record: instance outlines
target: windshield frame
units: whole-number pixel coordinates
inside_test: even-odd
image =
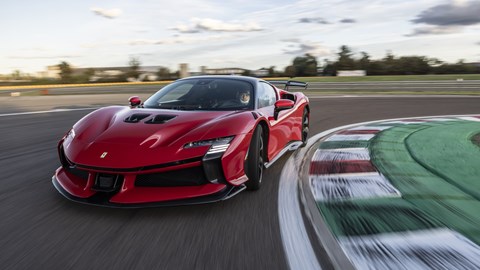
[[[179,110],[221,111],[253,110],[255,107],[255,84],[246,80],[234,78],[221,78],[211,77],[197,78],[189,78],[175,81],[167,85],[148,98],[143,104],[143,108],[156,109]],[[249,93],[250,98],[247,104],[241,102],[238,98],[239,93],[244,95]],[[170,94],[174,98],[164,98]],[[180,87],[192,85],[187,89]],[[162,98],[166,99],[162,102]]]

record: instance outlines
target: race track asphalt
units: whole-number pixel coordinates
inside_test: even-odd
[[[280,237],[278,215],[278,185],[280,172],[288,156],[282,158],[266,171],[264,186],[258,192],[243,192],[228,201],[203,205],[130,210],[104,208],[82,205],[68,201],[59,195],[51,184],[51,176],[59,164],[56,152],[56,143],[75,121],[90,111],[63,112],[0,117],[0,264],[2,269],[254,269],[286,269],[287,265]],[[468,97],[393,97],[317,98],[311,100],[311,135],[334,127],[363,121],[403,117],[454,114],[480,114],[480,99]],[[88,98],[78,100],[77,107],[90,105]]]

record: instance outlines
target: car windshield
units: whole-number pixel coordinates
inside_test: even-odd
[[[253,108],[253,86],[249,83],[245,81],[230,79],[224,79],[201,78],[197,79],[190,79],[177,81],[163,88],[145,101],[144,108],[172,109],[177,110],[245,110]]]

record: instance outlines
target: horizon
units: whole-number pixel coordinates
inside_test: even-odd
[[[274,66],[276,70],[282,70],[291,63],[294,58],[308,53],[316,57],[320,65],[326,58],[333,62],[341,45],[348,45],[358,58],[360,52],[365,51],[374,59],[381,59],[389,52],[397,57],[406,56],[425,56],[454,64],[462,59],[466,62],[480,62],[480,49],[480,1],[449,0],[403,1],[358,1],[332,0],[319,2],[310,0],[290,1],[265,1],[253,3],[210,1],[203,0],[192,3],[188,1],[141,3],[129,0],[119,3],[115,1],[86,1],[70,3],[59,1],[38,2],[27,0],[25,1],[4,3],[0,15],[1,21],[10,28],[3,29],[4,37],[11,37],[0,44],[0,74],[10,74],[16,70],[33,74],[64,61],[77,68],[119,67],[127,66],[131,57],[138,58],[142,66],[162,66],[177,71],[179,63],[189,63],[189,71],[194,72],[204,66],[211,68],[237,67],[252,70]]]

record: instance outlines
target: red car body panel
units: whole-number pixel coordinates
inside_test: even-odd
[[[309,100],[301,93],[294,93],[295,101],[293,108],[279,112],[278,117],[274,118],[274,106],[250,110],[222,111],[194,111],[133,108],[122,106],[112,106],[96,110],[78,121],[59,143],[58,147],[62,167],[58,168],[53,178],[54,185],[66,197],[81,202],[113,206],[136,206],[148,203],[177,202],[196,203],[190,199],[203,198],[207,201],[215,201],[227,197],[248,180],[245,171],[245,162],[254,130],[260,124],[267,128],[267,162],[272,161],[289,143],[302,140],[302,117]],[[209,145],[187,148],[188,143],[233,136],[225,152],[218,159],[218,165],[208,166],[221,171],[223,181],[212,181],[197,185],[184,184],[177,186],[140,186],[137,181],[152,182],[156,176],[174,178],[185,170],[194,178],[197,173],[207,169]],[[94,199],[105,193],[98,190],[95,183],[103,176],[103,181],[115,181],[120,183],[118,189],[102,199]],[[259,83],[261,79],[225,76],[215,76],[221,78],[248,80],[251,84]],[[158,124],[148,124],[146,120],[159,116],[169,120]],[[131,123],[126,121],[129,116],[142,114],[145,120]],[[278,99],[287,94],[293,94],[274,87]],[[182,176],[187,183],[190,177]]]

